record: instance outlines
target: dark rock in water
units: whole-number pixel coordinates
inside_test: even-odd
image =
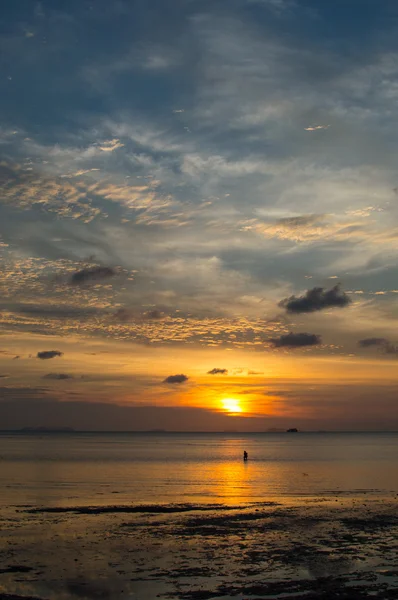
[[[0,574],[11,573],[27,573],[33,570],[33,568],[31,567],[26,566],[22,565],[11,565],[9,566],[4,568],[0,568]]]
[[[96,506],[63,506],[35,508],[26,509],[20,512],[34,514],[39,513],[66,513],[87,514],[128,513],[158,513],[163,514],[172,513],[182,513],[195,511],[199,511],[203,512],[216,510],[221,511],[229,511],[233,509],[239,510],[245,508],[242,506],[211,504],[178,504],[162,505],[152,504],[150,505],[126,505]],[[270,506],[274,503],[268,503]]]
[[[2,593],[0,591],[0,600],[42,600],[41,598],[37,597],[28,596],[24,596],[12,594],[8,594]]]

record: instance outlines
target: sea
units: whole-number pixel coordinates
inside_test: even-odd
[[[0,507],[25,506],[111,505],[153,503],[207,503],[236,504],[293,496],[364,495],[387,497],[398,494],[398,433],[237,433],[154,433],[4,432],[0,434]],[[243,462],[243,450],[248,452],[249,461]]]

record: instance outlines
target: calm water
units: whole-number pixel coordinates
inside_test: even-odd
[[[230,503],[265,500],[279,496],[341,493],[368,493],[381,496],[398,493],[398,433],[370,433],[226,434],[31,434],[27,435],[2,433],[0,437],[0,502],[2,506],[30,504],[49,505],[113,504],[151,502],[217,502]],[[242,458],[244,448],[249,452],[249,461],[244,465]]]

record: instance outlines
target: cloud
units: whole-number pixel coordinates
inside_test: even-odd
[[[73,376],[68,374],[60,373],[50,373],[43,376],[43,379],[58,380],[62,380],[73,379]]]
[[[384,212],[375,206],[366,206],[351,210],[340,210],[333,213],[312,214],[274,219],[264,215],[259,210],[256,217],[242,221],[242,231],[251,231],[265,238],[272,239],[286,240],[291,242],[303,244],[315,244],[324,245],[331,242],[346,242],[352,244],[359,241],[378,246],[395,243],[397,233],[379,219],[375,218],[375,212]],[[341,194],[342,182],[333,181],[323,182],[327,189],[335,188],[336,195]],[[318,198],[318,205],[322,205],[321,192],[321,182],[318,174],[314,172],[314,176],[317,180],[315,185]],[[365,195],[373,183],[367,181],[367,187],[360,192]]]
[[[298,228],[305,227],[311,225],[317,224],[324,219],[326,215],[320,214],[310,214],[306,215],[301,215],[293,217],[288,217],[280,218],[277,222],[278,225],[284,226],[288,228]]]
[[[137,323],[141,320],[146,320],[150,321],[152,320],[156,321],[161,320],[165,318],[165,313],[157,309],[146,311],[141,314],[136,310],[127,308],[119,308],[114,315],[115,319],[123,322],[127,322],[135,320]]]
[[[135,313],[131,310],[126,308],[120,308],[115,312],[114,316],[116,320],[119,320],[123,322],[127,322],[131,320],[135,317]]]
[[[306,131],[314,131],[318,130],[327,129],[331,126],[329,125],[316,125],[314,126],[310,126],[305,128]]]
[[[324,290],[324,288],[316,287],[306,292],[304,296],[298,297],[292,296],[281,301],[278,306],[285,308],[288,313],[308,313],[322,310],[334,307],[344,307],[350,304],[351,300],[347,294],[341,291],[339,283],[329,290]]]
[[[228,372],[229,371],[225,368],[213,368],[213,369],[207,372],[207,374],[213,375],[220,374],[227,374]]]
[[[189,379],[188,378],[186,375],[182,374],[179,374],[175,375],[171,375],[167,377],[164,381],[164,383],[176,384],[180,384],[185,382]]]
[[[294,333],[290,332],[289,334],[282,335],[278,338],[274,338],[270,340],[274,347],[301,347],[317,345],[321,343],[321,338],[319,335],[306,333]]]
[[[40,209],[55,213],[60,217],[68,217],[89,222],[101,213],[99,209],[91,205],[87,197],[88,189],[77,182],[67,180],[51,172],[41,171],[35,172],[31,170],[25,171],[19,165],[11,164],[2,166],[0,173],[3,189],[1,203],[6,205],[15,206],[25,209]]]
[[[394,355],[398,355],[398,345],[397,345],[393,343],[389,342],[385,345],[384,350],[384,352],[387,354]]]
[[[121,141],[115,138],[111,140],[103,142],[102,144],[98,146],[101,151],[108,152],[112,152],[115,150],[124,146],[124,144],[120,142]]]
[[[165,316],[163,312],[157,309],[153,309],[153,310],[148,311],[143,314],[144,318],[151,320],[159,320],[163,318]]]
[[[185,106],[178,91],[145,105],[127,90],[137,77],[143,83],[142,95],[152,97],[152,74],[136,73],[139,63],[160,68],[161,47],[145,46],[146,31],[126,58],[126,40],[117,40],[107,56],[114,70],[109,92],[99,88],[104,110],[58,125],[56,131],[46,120],[36,140],[35,128],[21,132],[24,121],[9,119],[20,133],[13,135],[6,154],[21,166],[6,176],[6,194],[0,221],[9,220],[3,230],[11,249],[0,251],[3,256],[60,257],[61,262],[72,256],[76,262],[94,252],[94,233],[113,253],[100,252],[93,261],[60,264],[64,282],[78,270],[96,264],[137,268],[137,283],[118,290],[119,278],[100,280],[109,286],[77,281],[69,289],[45,284],[52,264],[38,261],[29,280],[21,262],[3,285],[6,293],[30,306],[2,316],[8,330],[52,333],[129,341],[158,347],[162,344],[213,349],[228,346],[244,351],[262,351],[265,341],[293,330],[319,330],[312,326],[296,326],[264,320],[278,301],[291,295],[302,296],[310,285],[323,285],[327,290],[337,282],[326,280],[333,273],[347,277],[346,289],[387,289],[387,272],[373,283],[371,270],[361,266],[377,252],[384,232],[396,225],[393,188],[397,185],[394,154],[385,125],[386,110],[393,114],[394,81],[393,58],[385,62],[377,51],[345,63],[331,46],[315,55],[311,40],[279,35],[274,21],[257,26],[258,9],[234,13],[236,7],[248,2],[238,0],[224,17],[216,10],[197,10],[200,3],[188,2],[192,15],[187,21],[194,47],[184,48],[185,36],[167,36],[166,47],[182,53],[181,69],[186,68],[192,94],[185,113],[170,115]],[[368,306],[381,321],[392,301],[378,295]],[[358,340],[357,323],[332,323],[343,335]],[[74,115],[85,105],[83,86],[71,95]],[[72,214],[99,215],[87,226],[69,219]],[[179,86],[180,77],[162,72],[162,86]],[[389,330],[381,322],[361,331],[383,335]],[[73,74],[76,85],[81,86],[80,69],[86,65],[77,59]],[[378,268],[397,260],[389,247]],[[79,307],[98,312],[98,318],[84,319]],[[164,230],[173,216],[175,224],[187,221],[189,226]],[[157,320],[153,307],[160,306],[169,317]],[[361,131],[376,135],[374,144],[367,145]],[[130,308],[131,312],[117,312],[118,324],[110,316],[122,305]],[[284,5],[283,0],[257,0],[257,4]],[[266,134],[270,151],[263,155],[261,141]],[[253,220],[253,228],[241,233],[241,223]],[[91,68],[101,67],[101,53],[97,53]],[[327,144],[327,163],[317,144]],[[63,101],[62,91],[53,89],[55,100]],[[313,283],[304,283],[303,274],[313,274]],[[178,362],[171,372],[188,371]],[[39,315],[43,297],[50,306]],[[62,103],[55,102],[60,115],[66,114]],[[56,323],[58,309],[68,317]],[[203,59],[198,66],[195,55],[198,48]],[[309,250],[307,243],[317,243],[317,252]],[[191,127],[192,135],[184,134],[184,125]],[[27,207],[30,213],[17,212],[16,208]],[[314,130],[331,123],[326,132]],[[376,207],[368,219],[370,202]],[[398,244],[386,236],[384,244]],[[337,317],[351,317],[352,309]],[[390,200],[390,209],[378,212]],[[368,159],[360,165],[364,150]],[[14,352],[29,352],[18,346]],[[390,162],[383,160],[388,149]],[[45,85],[34,90],[40,95]],[[122,141],[124,149],[114,147]]]
[[[63,356],[63,352],[56,350],[52,350],[48,351],[42,351],[37,353],[37,358],[43,360],[47,359],[51,359],[55,357],[59,357]]]
[[[54,213],[63,218],[77,219],[87,223],[99,218],[109,218],[108,210],[113,210],[109,203],[122,205],[128,209],[142,211],[142,218],[154,217],[157,212],[163,213],[171,203],[171,195],[157,192],[159,182],[152,176],[145,177],[145,181],[130,180],[130,175],[124,177],[112,168],[103,168],[104,152],[115,150],[114,146],[103,146],[93,145],[84,151],[61,144],[54,147],[41,146],[33,142],[29,145],[21,145],[19,152],[28,153],[36,159],[26,171],[19,163],[0,164],[0,175],[3,191],[0,204]],[[145,162],[146,155],[136,153],[131,159],[142,174],[139,178],[146,175],[152,159],[148,156],[149,166]],[[83,167],[76,170],[76,163]],[[93,163],[96,155],[99,162]],[[37,165],[40,160],[42,164],[39,169]]]
[[[366,338],[358,341],[358,345],[361,347],[366,348],[373,346],[382,346],[388,343],[388,340],[385,338],[380,338],[375,337],[371,338]]]
[[[74,273],[70,278],[70,284],[75,285],[82,285],[86,283],[94,282],[109,278],[114,276],[116,272],[113,268],[100,266],[94,266],[96,267],[85,268]]]
[[[31,387],[22,387],[4,386],[0,388],[0,411],[7,405],[11,408],[11,405],[17,406],[20,401],[22,402],[26,401],[29,406],[31,402],[37,401],[40,402],[46,402],[46,399],[54,399],[48,397],[47,388]],[[23,419],[25,415],[22,411],[19,416]],[[5,421],[1,418],[2,423]],[[10,402],[10,406],[6,403]],[[10,413],[11,415],[11,411],[5,411]],[[49,406],[48,402],[46,406]]]
[[[374,337],[372,338],[366,338],[358,341],[358,345],[363,348],[377,347],[385,354],[394,355],[398,355],[398,345],[392,342],[385,338],[380,338]]]
[[[50,319],[66,319],[89,318],[99,314],[99,310],[97,307],[77,307],[69,305],[64,305],[58,306],[54,305],[22,304],[10,305],[10,312],[20,314],[41,318]]]

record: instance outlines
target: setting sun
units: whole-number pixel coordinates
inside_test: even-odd
[[[230,413],[241,413],[244,411],[243,410],[240,404],[239,400],[232,398],[227,398],[222,400],[222,405],[224,409],[225,410]]]

